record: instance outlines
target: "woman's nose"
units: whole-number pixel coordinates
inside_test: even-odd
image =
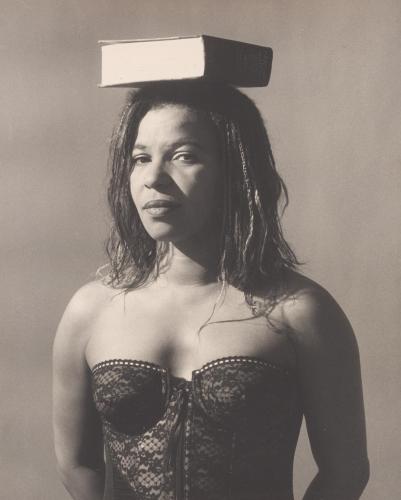
[[[161,159],[154,158],[146,167],[145,182],[145,186],[149,188],[155,188],[155,187],[168,185],[172,181],[166,168],[167,166],[165,160]]]

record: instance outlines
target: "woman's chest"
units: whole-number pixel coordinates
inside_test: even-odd
[[[193,371],[213,360],[229,356],[255,356],[283,367],[291,368],[295,362],[293,349],[288,337],[276,323],[263,315],[255,316],[243,298],[235,295],[216,308],[212,300],[197,301],[170,300],[155,297],[152,301],[139,299],[122,304],[117,302],[110,308],[102,313],[93,324],[91,337],[86,350],[87,359],[90,366],[107,359],[132,359],[153,362],[168,369],[177,376],[189,379]]]

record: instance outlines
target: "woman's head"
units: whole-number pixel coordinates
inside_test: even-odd
[[[139,124],[132,153],[130,189],[135,208],[146,231],[155,241],[161,242],[184,243],[189,240],[194,240],[198,246],[199,241],[212,233],[218,211],[217,201],[221,191],[221,161],[216,131],[212,123],[205,114],[185,105],[170,103],[152,107],[145,115]]]
[[[215,238],[219,238],[220,252],[219,278],[247,292],[258,287],[268,278],[273,279],[281,269],[293,267],[298,262],[282,235],[278,213],[278,206],[281,195],[287,201],[286,188],[276,170],[268,137],[260,114],[253,102],[232,86],[193,81],[165,83],[149,85],[130,94],[112,141],[110,155],[111,175],[108,196],[113,219],[113,229],[108,244],[108,251],[111,263],[110,281],[114,286],[137,287],[147,282],[157,274],[158,266],[166,251],[166,246],[160,242],[175,241],[190,236],[190,231],[197,232],[213,229],[211,225],[218,226]]]

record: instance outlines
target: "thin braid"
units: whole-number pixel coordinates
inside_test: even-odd
[[[283,235],[278,212],[278,202],[282,194],[286,206],[288,199],[286,187],[276,169],[271,147],[262,118],[252,101],[233,87],[205,82],[165,82],[142,88],[130,94],[113,135],[110,146],[108,199],[112,216],[112,227],[106,248],[110,261],[110,270],[106,281],[115,287],[130,289],[139,287],[156,279],[167,253],[161,245],[156,248],[155,242],[146,232],[130,197],[129,184],[132,146],[141,121],[150,108],[167,103],[184,105],[199,111],[214,122],[219,135],[224,173],[222,181],[224,192],[220,205],[222,226],[218,280],[249,292],[268,283],[274,285],[271,279],[282,269],[294,269],[299,263]]]
[[[266,246],[268,238],[268,224],[265,217],[262,205],[260,198],[258,189],[256,187],[254,190],[255,203],[258,210],[259,216],[259,220],[262,226],[263,235],[262,242],[259,252],[258,261],[259,259],[259,269],[262,274],[265,274],[265,270],[263,269],[264,265],[264,261],[263,257],[265,253]]]
[[[224,148],[222,152],[222,160],[225,170],[225,174],[227,181],[224,185],[224,199],[221,230],[221,236],[222,248],[220,262],[220,279],[225,283],[227,279],[227,253],[231,254],[230,244],[231,244],[229,235],[232,235],[233,230],[232,191],[232,169],[230,168],[229,155],[226,145],[231,143],[231,137],[229,125],[225,120],[224,127]],[[216,118],[215,122],[218,126],[218,121]]]
[[[244,255],[245,259],[246,259],[249,246],[254,233],[254,220],[253,199],[251,193],[251,187],[248,172],[246,159],[243,144],[240,136],[237,133],[238,144],[241,160],[241,165],[245,183],[248,203],[248,207],[250,218],[250,225],[247,237],[245,242]]]

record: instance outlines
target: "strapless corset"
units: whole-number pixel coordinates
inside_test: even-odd
[[[219,358],[193,372],[190,381],[173,376],[165,369],[153,363],[131,360],[110,360],[99,363],[92,368],[93,391],[95,404],[102,420],[106,460],[106,479],[105,500],[292,500],[292,466],[302,415],[295,374],[260,359],[248,356]]]

